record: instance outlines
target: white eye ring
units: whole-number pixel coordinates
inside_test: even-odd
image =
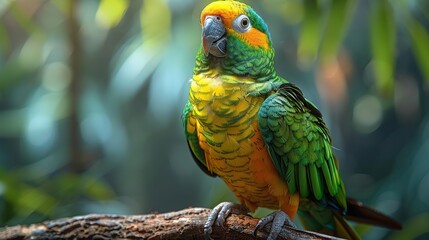
[[[251,25],[250,19],[245,15],[240,15],[234,20],[232,25],[235,31],[236,30],[238,32],[243,33],[247,32],[252,26]]]

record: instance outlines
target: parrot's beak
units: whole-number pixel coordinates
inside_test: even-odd
[[[226,30],[224,26],[220,17],[216,16],[206,16],[203,24],[202,35],[202,43],[204,52],[207,57],[209,53],[217,57],[226,57],[226,47],[227,43]]]

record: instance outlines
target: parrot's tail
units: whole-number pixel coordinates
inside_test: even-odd
[[[302,223],[306,229],[317,232],[346,239],[355,240],[360,240],[359,236],[352,227],[348,224],[343,215],[328,208],[319,208],[315,209],[310,209],[307,211],[300,211],[299,217]]]
[[[402,228],[400,223],[388,216],[376,210],[363,205],[363,203],[353,199],[347,197],[347,213],[345,216],[346,219],[353,221],[370,225],[373,225],[398,230]]]
[[[306,229],[342,238],[356,240],[361,238],[359,236],[355,231],[347,222],[346,219],[357,222],[372,225],[384,227],[392,229],[401,229],[401,224],[395,220],[371,208],[364,206],[361,202],[348,198],[347,201],[347,214],[343,215],[339,211],[335,210],[315,204],[308,204],[308,202],[300,202],[299,216],[302,223]],[[303,207],[301,203],[305,203]]]
[[[360,238],[359,236],[353,228],[349,225],[345,219],[341,214],[337,212],[333,212],[334,228],[335,229],[334,236],[340,237],[341,238],[355,240],[359,240]]]

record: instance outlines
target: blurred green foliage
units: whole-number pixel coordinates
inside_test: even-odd
[[[195,54],[200,44],[199,12],[211,1],[183,0],[148,0],[140,1],[118,0],[2,0],[0,7],[0,226],[30,223],[47,219],[97,212],[131,214],[176,210],[190,206],[211,207],[221,201],[236,199],[220,180],[206,177],[192,161],[185,142],[180,117],[187,95]],[[424,0],[248,0],[249,4],[265,19],[270,29],[276,51],[276,67],[280,74],[302,88],[307,97],[319,106],[330,128],[348,194],[397,218],[404,224],[404,231],[396,232],[363,226],[357,226],[367,239],[401,239],[412,238],[427,239],[429,235],[427,226],[429,207],[429,3]],[[77,65],[70,64],[73,57],[79,61]],[[72,35],[77,34],[78,42],[73,42]]]

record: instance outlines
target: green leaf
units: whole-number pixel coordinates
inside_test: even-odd
[[[129,4],[129,0],[101,0],[99,7],[96,14],[96,19],[99,24],[107,29],[113,28],[114,27],[119,24],[122,19],[124,14],[128,8]]]
[[[305,16],[302,25],[299,39],[298,54],[298,58],[300,63],[305,66],[312,62],[316,60],[318,49],[319,44],[320,32],[321,12],[319,6],[318,1],[314,0],[304,0],[305,12]]]
[[[58,0],[51,0],[52,5],[57,7],[61,12],[62,14],[66,15],[70,7],[71,2],[70,1]]]
[[[351,19],[356,8],[357,0],[332,0],[329,10],[327,22],[320,49],[320,54],[323,59],[330,59],[336,55],[341,44],[349,23]]]
[[[43,32],[39,26],[37,25],[36,21],[33,21],[28,13],[26,13],[22,6],[15,1],[13,1],[9,6],[9,12],[14,19],[18,24],[28,35],[35,34],[40,34]]]
[[[43,214],[48,216],[52,215],[57,203],[57,201],[51,196],[36,188],[28,187],[23,187],[20,192],[19,197],[14,201],[17,201],[16,208],[16,212],[21,215],[28,215],[35,211]]]
[[[143,37],[145,44],[149,44],[153,46],[158,47],[162,45],[168,38],[170,34],[171,17],[171,13],[169,8],[165,0],[145,0],[141,9],[140,16],[140,20]]]
[[[410,17],[407,23],[409,32],[411,36],[412,42],[412,48],[416,59],[422,73],[428,85],[429,85],[429,34],[426,30],[418,21],[411,17]]]
[[[5,26],[2,21],[2,23],[0,23],[0,53],[4,54],[6,52],[10,50],[10,42],[8,33]]]
[[[373,1],[371,19],[370,23],[371,35],[371,45],[373,57],[373,64],[376,82],[376,86],[379,91],[386,95],[391,95],[393,92],[394,64],[395,60],[395,29],[393,11],[391,6],[388,0],[382,0],[378,1]]]
[[[81,179],[82,183],[83,187],[84,185],[86,195],[96,200],[105,200],[113,198],[115,194],[111,188],[106,184],[100,180],[90,177],[85,178]]]
[[[422,212],[414,215],[405,221],[404,220],[403,229],[400,231],[396,231],[394,235],[390,238],[393,240],[412,239],[417,239],[425,236],[429,233],[429,229],[427,226],[429,218],[429,213],[428,213],[424,211]]]

